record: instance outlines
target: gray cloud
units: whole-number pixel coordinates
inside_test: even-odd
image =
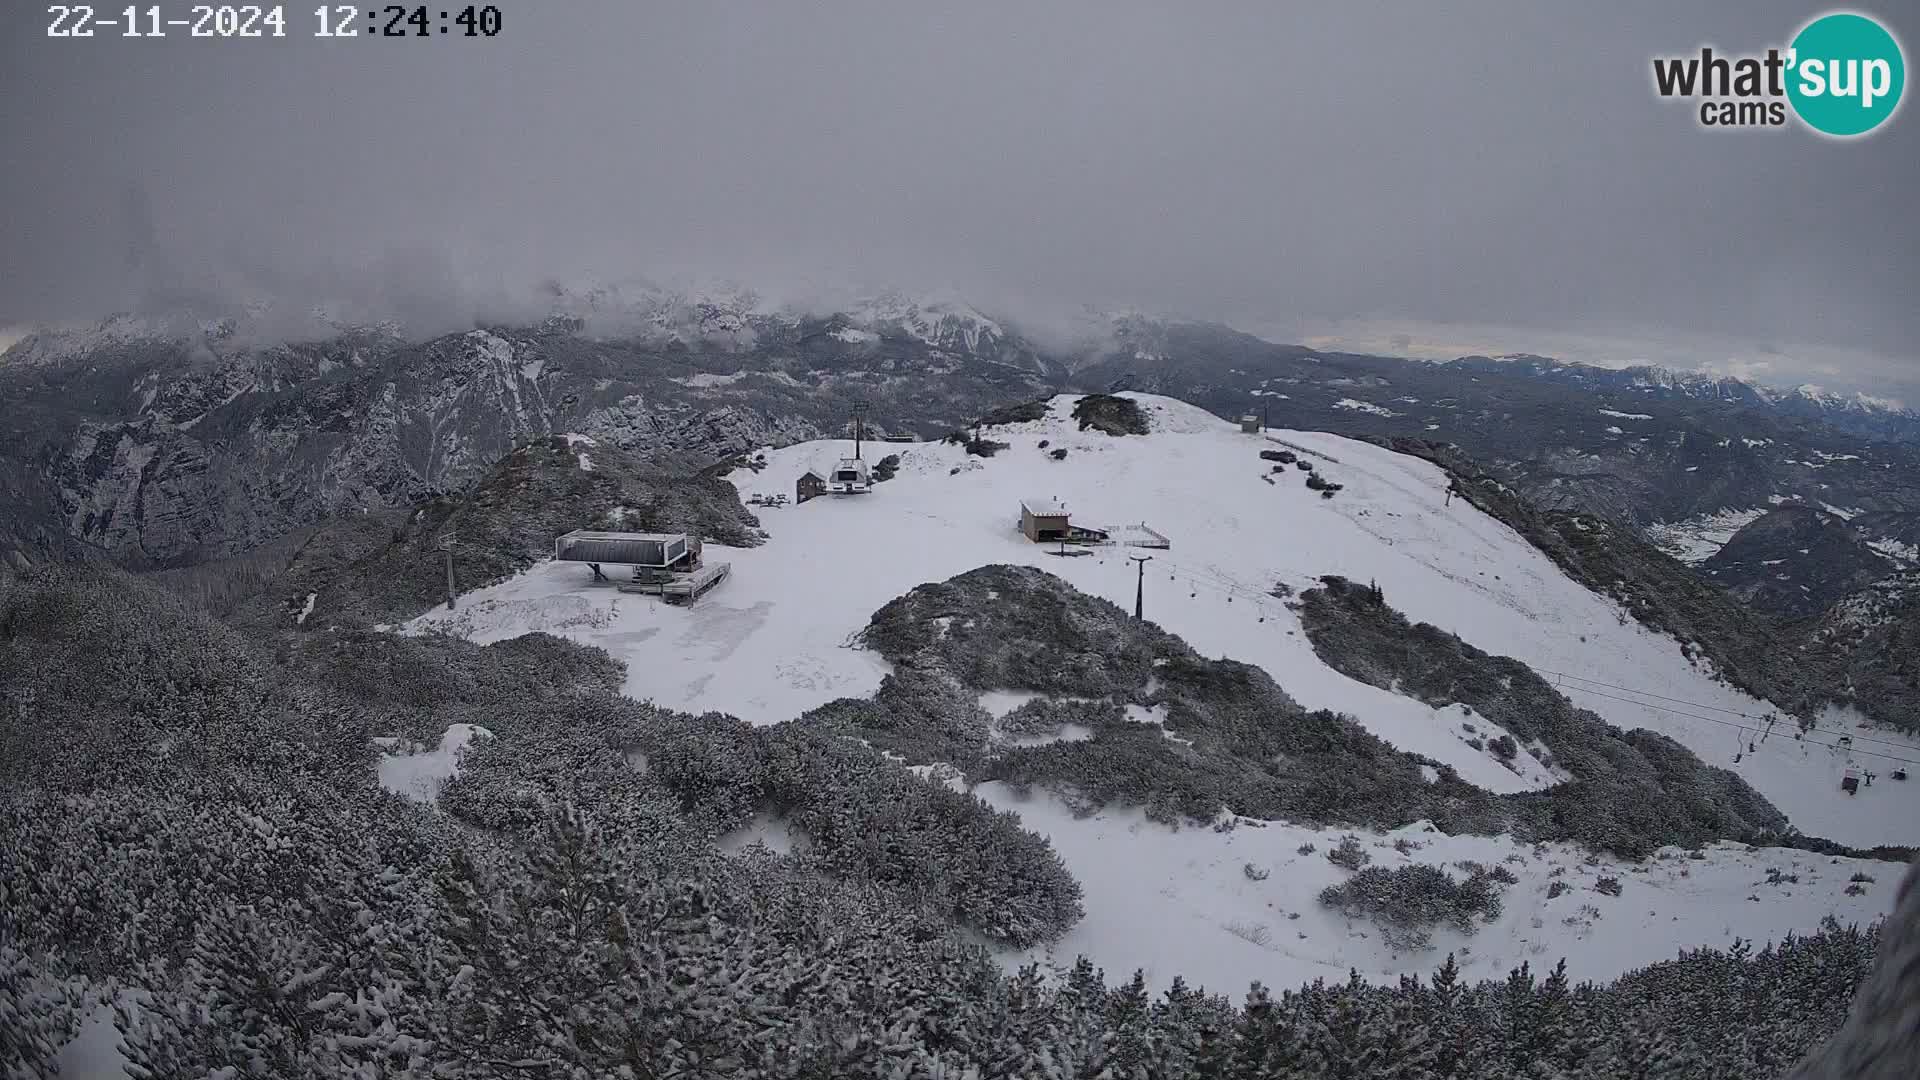
[[[1795,4],[1387,5],[972,3],[944,13],[902,4],[652,4],[503,2],[504,32],[494,40],[313,40],[311,5],[290,5],[288,41],[47,40],[40,15],[8,19],[0,52],[0,326],[136,307],[220,305],[257,292],[453,325],[526,298],[543,278],[693,271],[776,285],[832,279],[952,287],[987,304],[1109,303],[1276,324],[1395,319],[1533,327],[1603,335],[1669,332],[1851,349],[1883,379],[1912,377],[1920,278],[1919,117],[1907,108],[1888,130],[1859,143],[1830,143],[1800,131],[1703,133],[1685,106],[1653,98],[1648,59],[1709,44],[1742,52],[1780,43],[1811,11]],[[1920,22],[1896,10],[1891,23],[1920,42]]]

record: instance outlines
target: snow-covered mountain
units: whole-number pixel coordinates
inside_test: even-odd
[[[1920,437],[1920,415],[1896,399],[1859,392],[1840,393],[1811,382],[1785,388],[1742,378],[1642,364],[1615,368],[1559,360],[1530,354],[1510,354],[1497,357],[1475,356],[1457,358],[1440,364],[1478,371],[1498,368],[1546,380],[1600,389],[1622,390],[1661,400],[1721,402],[1765,408],[1784,416],[1817,421],[1869,438],[1909,441]]]
[[[1196,407],[1153,395],[1128,395],[1149,417],[1151,434],[1114,437],[1074,422],[1072,397],[1054,397],[1038,417],[990,426],[987,438],[1007,445],[984,457],[953,441],[890,446],[898,468],[870,493],[755,511],[769,540],[754,548],[707,547],[707,559],[731,564],[727,582],[689,609],[593,586],[583,566],[548,562],[408,624],[492,643],[537,630],[602,647],[626,663],[626,694],[681,710],[729,712],[755,724],[778,724],[839,699],[872,696],[894,668],[859,638],[874,613],[909,590],[995,563],[1037,567],[1129,611],[1140,593],[1147,618],[1205,655],[1257,666],[1303,707],[1349,713],[1370,733],[1488,793],[1543,792],[1566,778],[1550,754],[1524,740],[1509,760],[1493,746],[1506,731],[1497,719],[1345,676],[1322,660],[1298,609],[1286,600],[1331,574],[1375,586],[1388,604],[1485,652],[1514,658],[1612,726],[1656,731],[1747,782],[1805,832],[1859,847],[1920,841],[1920,787],[1884,781],[1849,797],[1839,787],[1846,767],[1920,755],[1920,740],[1862,727],[1837,709],[1799,738],[1788,723],[1766,727],[1777,709],[1717,680],[1711,661],[1574,581],[1522,535],[1448,493],[1448,474],[1426,461],[1339,436],[1293,429],[1251,436]],[[1726,844],[1695,858],[1671,851],[1645,864],[1591,857],[1570,846],[1428,832],[1421,824],[1386,834],[1248,819],[1226,807],[1218,830],[1174,829],[1119,807],[1079,815],[1056,793],[985,782],[973,791],[1050,837],[1086,888],[1087,918],[1053,949],[1062,960],[1084,950],[1111,971],[1144,967],[1155,981],[1181,971],[1217,987],[1340,976],[1350,965],[1375,978],[1429,969],[1432,956],[1401,951],[1315,901],[1319,889],[1341,878],[1324,856],[1348,830],[1381,866],[1468,860],[1505,866],[1516,878],[1505,913],[1473,939],[1440,933],[1443,948],[1470,949],[1469,967],[1497,973],[1522,960],[1568,954],[1573,975],[1598,978],[1669,956],[1678,948],[1811,929],[1824,917],[1870,919],[1886,898],[1846,892],[1856,862]],[[1018,532],[1022,500],[1063,503],[1075,523],[1167,547],[1097,547],[1071,558]],[[790,492],[803,471],[828,467],[849,448],[832,439],[765,449],[756,468],[730,474],[741,498]],[[786,823],[766,819],[733,843],[806,844]],[[978,702],[998,719],[1036,695],[1008,686]],[[1130,717],[1178,739],[1178,722],[1147,709]],[[924,771],[970,787],[969,778],[929,762]],[[1602,877],[1624,882],[1624,894],[1599,889]],[[1292,456],[1277,471],[1261,450]]]
[[[1807,388],[1795,393],[1651,368],[1616,371],[1529,357],[1469,357],[1437,364],[1318,352],[1164,314],[1091,308],[1043,331],[947,293],[910,294],[899,290],[780,295],[723,281],[556,284],[509,322],[419,340],[392,324],[363,327],[326,309],[288,313],[261,303],[222,321],[125,317],[29,335],[0,358],[0,394],[10,405],[0,436],[0,490],[19,511],[0,523],[0,559],[98,556],[137,566],[171,565],[236,553],[343,510],[400,506],[470,483],[522,439],[557,431],[585,431],[632,451],[703,464],[753,446],[840,431],[859,401],[876,431],[940,434],[1006,403],[1059,390],[1141,389],[1178,397],[1226,417],[1257,411],[1276,424],[1359,436],[1415,437],[1453,442],[1539,504],[1651,528],[1791,501],[1871,514],[1920,511],[1920,442],[1903,442],[1912,414]],[[1823,596],[1850,583],[1812,582]]]
[[[847,425],[854,402],[866,403],[872,430],[944,433],[992,405],[1043,391],[1046,367],[1037,354],[980,314],[952,300],[915,301],[888,293],[826,318],[775,305],[751,291],[598,288],[554,291],[551,314],[527,326],[490,326],[413,342],[389,327],[341,330],[313,340],[263,345],[243,326],[125,319],[28,336],[0,361],[0,396],[9,402],[8,426],[0,432],[0,486],[20,512],[0,522],[0,557],[67,557],[77,546],[134,566],[167,565],[232,555],[339,512],[403,506],[471,483],[518,443],[561,430],[586,432],[629,450],[696,468],[754,446],[814,437]]]

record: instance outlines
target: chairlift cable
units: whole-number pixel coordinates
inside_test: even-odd
[[[1542,668],[1537,670],[1560,677],[1637,695],[1714,712],[1720,712],[1771,725],[1775,718],[1760,716],[1738,710],[1704,704],[1612,684],[1598,680]],[[1858,741],[1871,742],[1903,750],[1913,749],[1912,744],[1860,735],[1850,737]]]
[[[1569,688],[1595,696],[1637,705],[1648,709],[1734,727],[1742,726],[1731,721],[1651,704],[1576,686]],[[1920,759],[1909,758],[1873,751],[1856,750],[1855,753],[1911,764],[1920,764]],[[1802,742],[1832,750],[1843,749],[1839,744],[1808,738]]]

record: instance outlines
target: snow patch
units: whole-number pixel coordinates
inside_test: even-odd
[[[677,377],[671,380],[681,385],[696,388],[709,388],[730,385],[743,379],[753,373],[744,371],[728,374],[703,372],[684,377]]]
[[[1445,836],[1421,822],[1384,834],[1227,818],[1222,829],[1173,829],[1148,822],[1142,809],[1110,809],[1081,819],[1057,797],[1040,792],[1023,798],[1001,782],[981,783],[975,793],[1049,839],[1084,889],[1085,918],[1055,944],[1000,954],[1008,971],[1033,961],[1058,970],[1083,953],[1111,973],[1143,969],[1150,989],[1162,990],[1177,973],[1190,984],[1240,999],[1252,981],[1281,986],[1345,979],[1350,967],[1374,982],[1390,983],[1401,975],[1429,976],[1450,950],[1457,953],[1464,977],[1500,979],[1524,961],[1539,969],[1565,958],[1572,979],[1605,980],[1674,956],[1680,949],[1730,945],[1735,937],[1764,941],[1815,931],[1826,916],[1865,926],[1885,911],[1891,898],[1887,882],[1899,869],[1887,863],[1825,857],[1790,849],[1753,849],[1729,843],[1712,846],[1700,860],[1666,848],[1641,865],[1602,858],[1589,865],[1585,850],[1566,844],[1525,845],[1509,837]],[[1347,831],[1356,834],[1376,866],[1435,865],[1462,879],[1461,861],[1505,868],[1518,882],[1505,890],[1502,914],[1469,937],[1445,926],[1435,929],[1430,950],[1395,952],[1368,921],[1350,921],[1317,903],[1318,892],[1349,877],[1325,857]],[[1883,883],[1853,897],[1844,892],[1856,870],[1879,876]],[[1625,891],[1617,898],[1595,890],[1600,877],[1617,877]],[[1769,870],[1798,876],[1798,883],[1768,885]],[[1245,871],[1249,865],[1268,871],[1259,881]],[[1568,891],[1548,899],[1556,881]]]
[[[803,848],[809,845],[806,833],[783,817],[763,812],[754,815],[747,825],[721,836],[717,842],[719,849],[725,854],[737,854],[754,845],[760,845],[778,854],[790,854],[798,847]]]
[[[464,751],[476,738],[492,738],[492,732],[478,725],[459,723],[449,726],[436,748],[430,750],[417,743],[396,752],[397,740],[385,737],[373,741],[389,751],[377,761],[379,783],[387,790],[417,802],[432,803],[447,781],[457,775]]]
[[[1335,402],[1333,407],[1347,410],[1367,413],[1384,417],[1395,417],[1400,414],[1366,401],[1349,398],[1344,398]]]
[[[1062,725],[1060,731],[1052,734],[1035,735],[999,734],[999,740],[1007,745],[1019,747],[1030,747],[1069,742],[1087,741],[1092,739],[1095,733],[1092,729],[1078,724],[1067,723]]]
[[[1650,543],[1690,566],[1702,563],[1721,550],[1737,531],[1765,514],[1764,509],[1726,510],[1670,523],[1658,523],[1648,526],[1645,530]]]
[[[1920,562],[1920,546],[1905,543],[1891,539],[1880,539],[1867,542],[1867,546],[1879,554],[1897,562],[1910,563]]]

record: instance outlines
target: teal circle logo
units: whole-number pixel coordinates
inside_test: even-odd
[[[1866,134],[1883,124],[1897,110],[1904,86],[1904,58],[1898,42],[1890,32],[1873,19],[1845,11],[1821,16],[1803,27],[1790,44],[1790,71],[1787,93],[1793,109],[1803,122],[1822,134],[1843,138]]]

